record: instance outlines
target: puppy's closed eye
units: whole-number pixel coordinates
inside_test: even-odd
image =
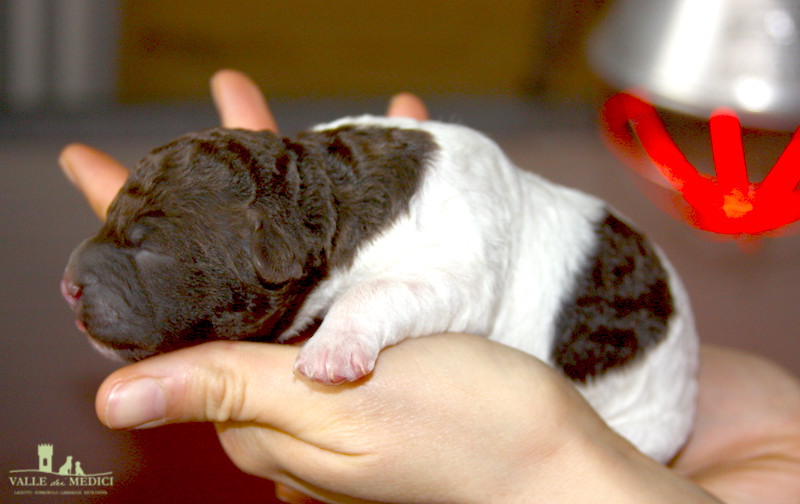
[[[153,226],[142,222],[138,222],[128,227],[125,234],[126,244],[132,248],[137,248],[141,247],[144,241],[153,230]]]
[[[132,248],[137,248],[142,246],[145,240],[147,240],[153,233],[157,231],[157,221],[165,216],[162,211],[151,211],[140,216],[135,221],[128,225],[124,232],[124,236],[126,245]]]

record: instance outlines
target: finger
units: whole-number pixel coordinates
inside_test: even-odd
[[[221,70],[212,77],[211,84],[212,95],[224,127],[254,130],[265,130],[278,131],[277,124],[271,112],[263,95],[257,85],[243,73],[233,70]]]
[[[304,419],[314,419],[329,406],[333,407],[335,392],[345,392],[349,386],[327,387],[308,382],[294,375],[293,366],[299,348],[293,346],[242,342],[214,342],[161,355],[130,365],[115,372],[102,384],[97,396],[96,408],[99,419],[106,425],[115,429],[152,427],[164,424],[186,422],[254,422],[288,432],[296,432],[310,426],[303,424]],[[321,389],[327,389],[326,393],[320,393]]]
[[[94,212],[101,220],[105,220],[108,207],[128,177],[128,171],[125,167],[110,156],[93,148],[80,144],[71,144],[64,148],[59,158],[59,162],[65,174],[69,179],[85,196]]]
[[[427,120],[429,116],[427,109],[422,100],[416,96],[410,93],[401,93],[394,96],[390,102],[387,114],[390,117],[407,117],[419,120]]]
[[[292,504],[321,504],[321,502],[306,495],[288,486],[281,484],[276,484],[275,491],[276,496],[280,501]]]

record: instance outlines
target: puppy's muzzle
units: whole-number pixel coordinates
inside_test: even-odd
[[[87,241],[73,252],[61,282],[61,293],[74,312],[77,326],[82,331],[87,333],[95,340],[112,349],[123,351],[132,351],[150,344],[142,339],[148,333],[149,318],[143,309],[148,304],[132,283],[136,277],[133,257],[127,252],[108,244]]]

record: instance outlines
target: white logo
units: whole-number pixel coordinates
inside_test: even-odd
[[[72,455],[56,458],[53,444],[38,444],[38,469],[22,469],[9,471],[8,480],[15,490],[14,495],[108,495],[107,488],[114,486],[114,480],[112,472],[92,472],[83,467],[80,461]],[[55,469],[54,460],[63,462]]]

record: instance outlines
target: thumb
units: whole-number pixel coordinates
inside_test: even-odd
[[[233,342],[213,342],[153,357],[117,370],[103,382],[96,397],[96,413],[103,424],[114,429],[147,428],[171,423],[192,422],[255,422],[289,429],[295,416],[305,407],[312,408],[309,398],[317,386],[293,375],[293,365],[299,348],[290,346],[261,343]],[[319,396],[315,404],[319,407]]]

